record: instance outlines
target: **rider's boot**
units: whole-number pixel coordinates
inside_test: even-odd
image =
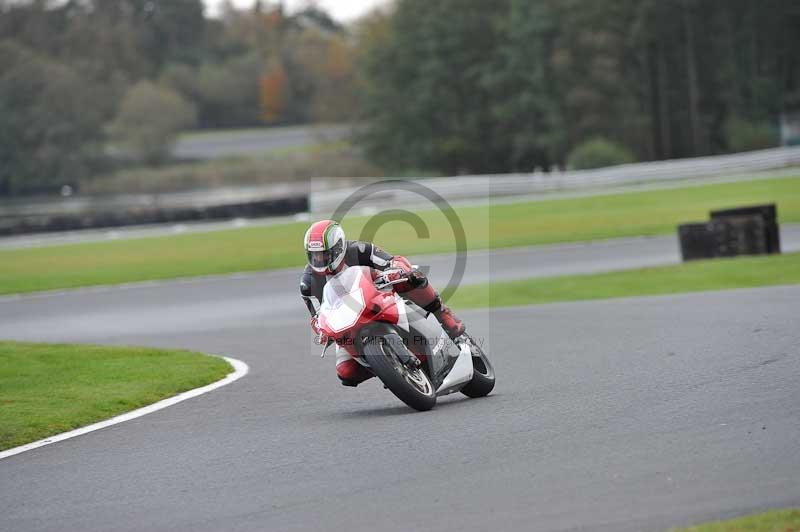
[[[345,386],[354,387],[373,376],[369,371],[358,363],[345,351],[341,350],[337,356],[336,369],[337,375],[341,382]]]
[[[421,307],[426,311],[432,313],[439,322],[450,338],[454,340],[464,333],[465,327],[462,321],[456,317],[452,310],[442,303],[440,296],[430,285],[427,281],[427,279],[423,279],[421,285],[409,290],[402,292],[402,295]]]
[[[454,340],[461,336],[465,331],[465,327],[463,323],[453,312],[450,308],[445,305],[440,303],[440,309],[432,313],[436,318],[452,340]]]

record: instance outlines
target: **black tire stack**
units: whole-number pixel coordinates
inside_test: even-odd
[[[743,255],[774,254],[780,253],[779,227],[777,221],[777,212],[775,204],[711,211],[709,222],[682,224],[678,229],[682,257],[684,261]]]

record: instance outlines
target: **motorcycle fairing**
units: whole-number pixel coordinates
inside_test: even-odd
[[[433,385],[437,390],[437,395],[444,395],[453,391],[465,382],[471,379],[473,369],[472,365],[471,354],[465,359],[461,355],[461,350],[457,353],[451,353],[457,348],[442,329],[438,322],[422,309],[408,302],[405,306],[409,328],[408,333],[400,332],[409,347],[418,355],[423,356],[428,368],[428,373]],[[459,370],[451,379],[449,376]]]
[[[321,326],[335,333],[340,333],[354,326],[358,321],[366,307],[365,298],[361,284],[363,273],[357,268],[345,270],[328,281],[323,290],[323,299],[319,311]]]
[[[318,313],[320,328],[329,336],[340,339],[351,330],[355,330],[372,321],[382,321],[395,324],[399,321],[399,310],[394,292],[382,292],[375,288],[369,267],[349,267],[328,280],[323,291],[323,300]]]
[[[472,359],[472,352],[467,342],[463,342],[460,347],[460,352],[455,362],[443,381],[438,387],[436,391],[437,396],[445,395],[461,388],[466,383],[472,380],[474,371]]]
[[[380,290],[375,287],[369,267],[349,267],[330,279],[325,287],[319,313],[319,325],[328,336],[341,340],[359,333],[360,329],[373,323],[383,323],[397,331],[411,351],[427,365],[427,373],[439,397],[457,390],[472,379],[473,372],[471,351],[467,343],[457,347],[429,314],[414,304],[406,301],[393,291]],[[369,367],[351,343],[343,347],[337,343],[337,349],[345,348],[359,364]],[[449,353],[455,348],[459,349],[458,353]]]

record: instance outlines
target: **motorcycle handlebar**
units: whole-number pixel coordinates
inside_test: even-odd
[[[378,289],[403,283],[409,281],[418,270],[415,266],[410,272],[400,269],[383,270],[375,280],[375,285]],[[398,278],[389,280],[385,277],[389,274],[392,274],[398,272],[403,273]]]

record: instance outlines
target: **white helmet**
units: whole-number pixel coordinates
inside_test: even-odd
[[[323,220],[315,223],[305,232],[304,245],[307,256],[308,263],[315,272],[332,274],[336,272],[344,260],[346,249],[346,240],[344,231],[337,222],[330,220]]]

